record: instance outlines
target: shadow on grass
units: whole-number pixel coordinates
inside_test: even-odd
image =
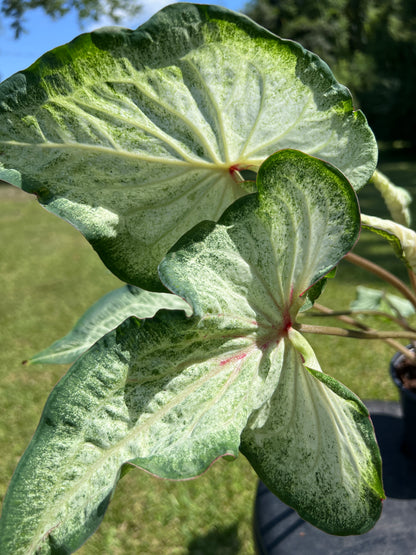
[[[188,555],[235,555],[240,552],[241,547],[241,543],[238,537],[238,524],[234,524],[230,526],[222,528],[215,528],[207,533],[196,538],[189,543],[188,548]]]

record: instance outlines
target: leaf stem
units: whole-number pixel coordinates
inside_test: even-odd
[[[354,253],[350,252],[343,258],[347,261],[371,272],[392,285],[399,291],[411,302],[416,310],[416,297],[406,284],[394,275],[378,265]]]
[[[334,317],[349,324],[362,329],[368,330],[371,328],[355,319],[350,317],[350,315],[359,315],[379,317],[388,319],[395,323],[407,331],[412,331],[416,333],[416,329],[410,326],[405,319],[399,318],[391,314],[382,311],[372,310],[356,310],[334,311],[315,302],[314,307],[321,313],[315,312],[308,312],[308,316],[313,317]]]
[[[332,316],[350,325],[357,327],[362,330],[369,332],[376,331],[359,321],[344,314],[335,311],[316,302],[313,306],[323,314],[314,314],[317,316]],[[401,352],[405,357],[409,363],[414,364],[416,363],[416,354],[408,349],[397,341],[391,338],[385,338],[384,341],[397,351]],[[409,327],[407,331],[416,331]],[[374,312],[372,311],[363,311],[360,313],[367,312]]]
[[[405,331],[380,331],[356,330],[327,326],[321,326],[297,323],[293,327],[297,330],[304,333],[309,333],[325,335],[329,335],[361,339],[379,339],[383,340],[393,338],[400,338],[416,340],[416,333]]]
[[[416,275],[409,267],[408,270],[409,278],[412,288],[413,292],[416,293]]]

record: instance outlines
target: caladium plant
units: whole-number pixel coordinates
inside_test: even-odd
[[[75,362],[51,393],[36,432],[18,466],[4,500],[0,529],[1,554],[73,552],[92,534],[101,521],[119,479],[135,465],[163,478],[184,479],[200,475],[219,457],[235,458],[241,450],[269,488],[310,522],[331,534],[361,534],[372,527],[380,514],[383,495],[380,456],[366,408],[354,394],[323,371],[303,333],[317,330],[300,322],[299,315],[315,303],[330,272],[355,245],[360,231],[360,214],[356,193],[373,176],[377,158],[376,141],[362,113],[354,110],[349,92],[335,80],[326,64],[298,44],[278,38],[240,14],[214,6],[179,4],[168,6],[135,31],[109,28],[83,35],[50,53],[0,85],[0,179],[36,195],[43,206],[79,228],[108,268],[128,284],[103,298],[83,316],[72,332],[31,359],[31,363]]]

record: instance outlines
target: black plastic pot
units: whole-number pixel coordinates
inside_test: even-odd
[[[393,357],[390,363],[390,373],[392,378],[400,393],[400,399],[403,417],[403,429],[402,450],[405,455],[416,460],[416,393],[404,387],[402,382],[398,376],[396,368],[398,363],[403,359],[403,355],[396,353]]]

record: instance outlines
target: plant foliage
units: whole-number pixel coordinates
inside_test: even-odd
[[[377,155],[374,137],[362,113],[353,111],[349,92],[336,82],[326,65],[299,45],[277,38],[244,16],[213,6],[175,4],[161,11],[137,31],[109,28],[82,36],[48,54],[0,86],[1,178],[37,196],[42,205],[79,228],[108,267],[130,284],[103,298],[85,314],[68,336],[32,358],[31,362],[76,361],[49,397],[35,435],[17,467],[3,505],[0,529],[1,554],[74,552],[100,524],[119,478],[135,465],[165,479],[187,479],[201,474],[219,457],[235,458],[241,450],[267,485],[302,516],[328,533],[344,535],[366,532],[379,517],[383,495],[380,456],[367,410],[355,395],[323,372],[312,349],[301,333],[297,315],[318,297],[325,278],[356,243],[361,225],[356,193],[373,174]],[[256,171],[256,183],[243,180],[246,170]],[[144,286],[169,293],[140,290]]]

